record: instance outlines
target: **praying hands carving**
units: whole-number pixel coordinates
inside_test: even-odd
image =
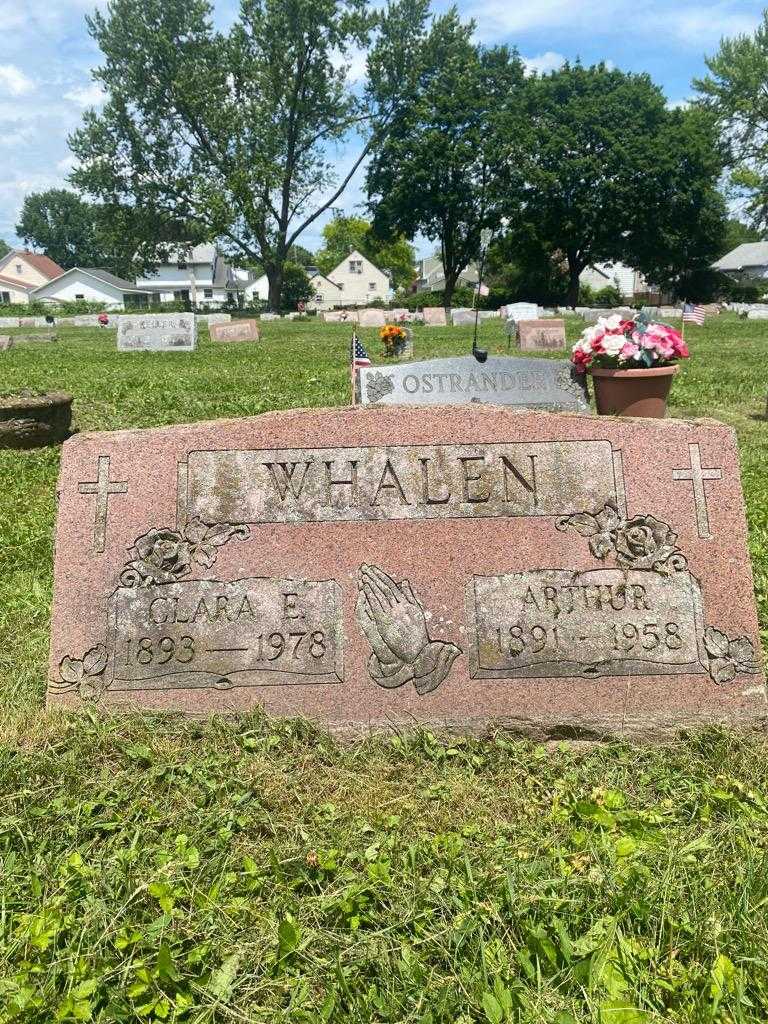
[[[368,663],[369,674],[376,683],[385,688],[397,688],[411,681],[420,696],[435,690],[445,679],[461,649],[451,642],[432,641],[428,632],[424,607],[407,579],[397,583],[377,566],[363,565],[360,569],[356,610],[357,619],[372,648]]]

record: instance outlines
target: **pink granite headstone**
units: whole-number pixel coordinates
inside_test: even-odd
[[[249,419],[76,436],[64,444],[60,480],[48,704],[80,707],[94,700],[110,708],[180,709],[199,714],[263,708],[276,715],[301,715],[339,731],[445,725],[474,733],[499,726],[542,736],[668,736],[681,727],[710,722],[765,722],[766,699],[735,436],[730,428],[713,421],[660,421],[512,411],[489,407],[394,407],[276,412]]]
[[[385,326],[386,321],[384,311],[376,308],[364,308],[359,310],[358,318],[361,327],[380,327]]]
[[[243,341],[260,341],[260,334],[258,321],[254,319],[240,319],[225,323],[215,323],[209,325],[209,332],[211,340],[224,342]]]
[[[565,328],[565,322],[561,319],[539,319],[537,320],[522,320],[517,323],[518,334],[521,350],[527,350],[564,349],[566,345]]]
[[[423,312],[425,326],[447,326],[446,314],[444,307],[424,307]]]

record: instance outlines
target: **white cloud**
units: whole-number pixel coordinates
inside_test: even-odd
[[[70,153],[56,163],[56,168],[62,175],[68,175],[78,164],[78,162],[74,155]]]
[[[461,13],[476,20],[478,38],[485,42],[496,42],[500,38],[545,30],[583,34],[591,38],[615,36],[617,30],[658,41],[661,33],[671,42],[676,41],[690,50],[698,51],[716,47],[721,38],[754,31],[761,19],[757,5],[752,13],[745,13],[742,0],[704,0],[700,3],[688,0],[673,4],[668,0],[615,0],[607,18],[605,0],[519,0],[514,5],[505,0],[470,0]],[[573,47],[577,53],[579,43],[576,37]]]
[[[88,85],[74,87],[63,94],[65,99],[69,100],[79,106],[84,107],[94,107],[103,103],[106,94],[98,83],[95,82]]]
[[[335,68],[347,67],[347,81],[349,85],[354,85],[361,82],[366,78],[367,70],[367,51],[359,48],[350,48],[345,55],[337,52],[332,57],[332,63]]]
[[[691,100],[683,98],[683,99],[672,100],[668,101],[666,105],[669,110],[683,109],[687,109],[691,104]]]
[[[534,73],[542,74],[546,74],[558,69],[565,63],[566,59],[564,55],[551,51],[547,51],[534,57],[528,58],[523,57],[522,59],[526,74],[530,75]]]
[[[20,69],[13,64],[0,64],[0,90],[4,91],[12,96],[18,97],[30,93],[35,87],[35,83]]]

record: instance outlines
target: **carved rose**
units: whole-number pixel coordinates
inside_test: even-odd
[[[131,566],[145,579],[158,584],[170,583],[185,575],[190,569],[192,557],[190,542],[184,539],[180,533],[167,529],[152,529],[136,541],[129,553],[132,557]]]
[[[619,565],[636,569],[651,569],[656,565],[666,562],[677,550],[676,546],[677,536],[668,525],[649,515],[633,517],[616,530],[614,540],[617,559]]]
[[[704,643],[709,659],[709,673],[714,682],[721,685],[732,681],[738,673],[759,673],[759,666],[752,641],[747,637],[739,637],[731,641],[724,632],[710,626],[704,632]]]

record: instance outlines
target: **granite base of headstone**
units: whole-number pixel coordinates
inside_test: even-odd
[[[229,713],[260,708],[274,716],[301,716],[344,734],[420,727],[533,734],[536,738],[664,738],[711,723],[766,727],[766,696],[735,435],[723,424],[552,414],[467,405],[460,407],[307,410],[155,429],[79,435],[64,444],[60,473],[48,704],[52,707]]]

